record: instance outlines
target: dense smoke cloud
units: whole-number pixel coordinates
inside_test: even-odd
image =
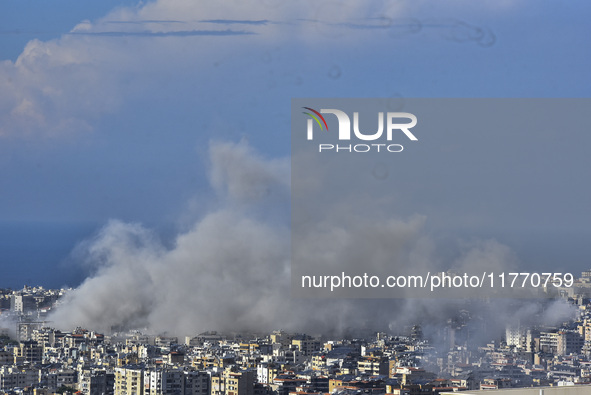
[[[290,297],[290,243],[288,222],[276,218],[288,218],[289,168],[286,160],[267,160],[259,157],[245,142],[237,143],[213,143],[210,148],[210,180],[217,197],[215,207],[200,217],[190,229],[178,234],[172,247],[165,246],[155,234],[141,225],[112,220],[93,238],[77,246],[74,256],[92,267],[93,274],[67,296],[63,304],[50,318],[55,326],[67,329],[80,326],[106,332],[118,329],[147,328],[150,332],[192,335],[207,330],[232,331],[267,331],[280,328],[317,334],[341,334],[381,330],[401,330],[408,324],[441,325],[463,307],[483,311],[494,322],[489,331],[481,332],[481,342],[500,334],[505,324],[520,318],[523,324],[542,314],[540,320],[549,323],[559,322],[572,314],[566,304],[556,303],[549,307],[534,302],[501,300],[473,302],[431,299],[383,299],[379,300],[313,299],[296,299]],[[514,264],[513,254],[505,247],[492,240],[463,245],[463,251],[456,260],[456,267],[485,265],[490,270],[495,267],[505,268]],[[435,247],[422,232],[423,221],[394,221],[395,227],[385,227],[393,237],[402,232],[415,238],[415,254],[423,254],[421,261],[436,255]],[[347,229],[334,229],[347,237]]]
[[[76,255],[95,267],[96,273],[68,296],[64,307],[50,318],[59,325],[70,326],[81,325],[107,331],[113,328],[146,327],[158,332],[175,331],[190,333],[208,329],[251,329],[271,326],[275,322],[283,322],[291,313],[284,306],[289,299],[289,249],[287,229],[276,224],[271,225],[255,218],[256,204],[264,204],[271,191],[285,189],[286,174],[278,174],[280,166],[270,166],[254,155],[245,144],[213,144],[211,148],[211,181],[220,198],[219,207],[204,216],[189,230],[178,235],[172,248],[166,249],[154,234],[140,225],[111,221],[92,239],[78,247]]]

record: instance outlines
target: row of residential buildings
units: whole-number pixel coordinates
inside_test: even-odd
[[[483,328],[475,324],[477,312],[461,311],[434,330],[415,325],[400,333],[377,333],[356,338],[335,338],[277,331],[266,334],[222,334],[211,332],[180,338],[137,331],[105,334],[82,328],[76,328],[68,332],[57,330],[43,321],[46,314],[67,291],[27,287],[20,291],[0,290],[0,316],[12,320],[14,327],[0,328],[0,394],[43,394],[64,393],[101,394],[272,395],[428,395],[453,391],[554,386],[568,384],[581,386],[591,382],[591,305],[585,293],[591,277],[583,277],[575,283],[582,293],[562,292],[561,296],[578,309],[578,316],[555,327],[522,325],[518,322],[509,323],[503,335],[484,344],[473,341]]]

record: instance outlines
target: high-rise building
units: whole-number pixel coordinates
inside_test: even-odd
[[[231,369],[227,369],[223,372],[212,376],[211,381],[211,395],[254,395],[255,370],[244,370],[236,372]]]
[[[198,371],[184,371],[185,379],[185,386],[184,395],[209,395],[210,381],[210,377],[206,372]]]
[[[183,395],[185,386],[184,377],[184,371],[177,369],[152,369],[144,372],[144,394],[157,395]]]
[[[114,395],[143,395],[143,385],[144,373],[142,367],[121,367],[115,369],[115,378]]]
[[[113,394],[114,390],[113,385],[114,375],[102,369],[83,369],[78,376],[78,388],[84,395],[108,395]]]
[[[20,342],[18,346],[13,349],[14,351],[15,359],[21,359],[32,364],[41,363],[43,354],[43,348],[35,341],[29,340],[31,341],[26,341]]]
[[[24,308],[23,300],[23,296],[18,294],[13,294],[12,296],[11,294],[10,305],[10,310],[14,312],[21,313],[23,312],[23,306]]]

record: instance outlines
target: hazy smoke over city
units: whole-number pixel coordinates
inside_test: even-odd
[[[434,299],[383,299],[379,300],[309,299],[292,299],[290,295],[289,164],[287,159],[267,160],[260,157],[246,143],[213,143],[210,148],[210,183],[216,195],[215,203],[204,204],[208,209],[189,229],[178,234],[172,246],[166,245],[151,231],[141,225],[112,220],[91,239],[78,246],[72,255],[91,268],[92,275],[66,297],[62,306],[49,317],[55,326],[70,329],[77,326],[107,332],[118,329],[145,328],[153,332],[180,335],[193,335],[207,330],[230,331],[265,331],[280,329],[342,335],[367,330],[402,330],[406,324],[422,323],[427,333],[436,331],[460,310],[466,308],[479,311],[491,321],[475,323],[482,328],[475,341],[486,341],[499,334],[507,322],[552,324],[569,318],[574,312],[567,304],[558,302],[547,304],[531,301],[492,300],[471,302]],[[469,244],[453,263],[456,268],[487,266],[488,270],[507,268],[515,262],[508,248],[492,240]],[[424,234],[421,221],[396,221],[383,228],[384,236],[402,234],[410,239],[410,256],[422,256],[422,261],[436,257],[436,249]]]

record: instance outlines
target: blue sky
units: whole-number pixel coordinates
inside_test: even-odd
[[[468,0],[446,1],[224,1],[64,1],[4,1],[0,7],[0,231],[0,262],[4,279],[0,286],[21,287],[25,282],[49,286],[76,285],[86,274],[69,256],[75,245],[112,219],[144,224],[166,237],[190,223],[216,202],[208,180],[208,153],[210,141],[246,141],[265,158],[288,157],[290,152],[290,98],[298,97],[589,97],[591,56],[587,38],[591,35],[588,20],[591,5],[581,0],[566,3],[516,0],[474,2]],[[590,140],[585,136],[574,136],[555,157],[552,177],[562,178],[546,195],[544,202],[555,201],[557,206],[544,210],[534,204],[523,218],[508,218],[501,228],[485,226],[459,230],[457,224],[449,224],[456,234],[492,237],[510,245],[525,260],[560,258],[566,255],[580,266],[586,261],[586,225],[589,219],[584,202],[590,191],[585,178],[589,164],[579,150]],[[564,237],[559,247],[540,249],[540,239],[522,224],[539,217],[545,211],[549,221],[536,227],[544,235],[560,229]],[[437,211],[437,197],[427,203]],[[458,185],[474,182],[460,179]],[[564,194],[577,194],[573,200]]]

